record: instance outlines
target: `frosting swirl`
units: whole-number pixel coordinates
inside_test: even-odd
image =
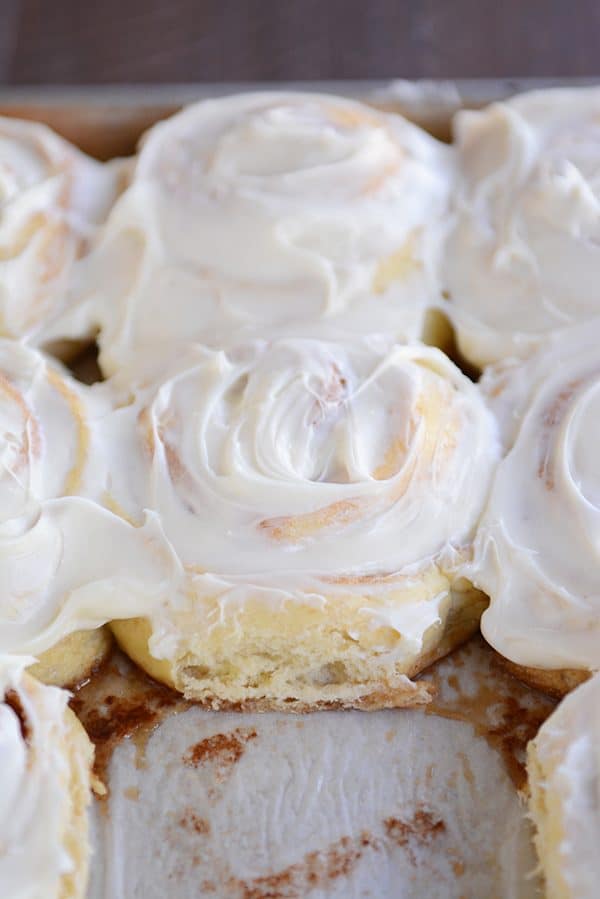
[[[58,688],[43,686],[23,672],[32,659],[0,656],[0,880],[4,895],[13,899],[60,899],[66,895],[65,877],[77,891],[68,890],[68,895],[82,895],[88,862],[81,857],[88,847],[69,845],[69,833],[80,810],[74,804],[89,802],[90,769],[93,750],[82,729],[73,730],[76,723],[67,707],[68,694]],[[87,843],[87,827],[79,820],[77,838],[82,845]]]
[[[143,526],[137,529],[93,500],[102,500],[109,485],[107,468],[103,460],[101,424],[111,407],[105,393],[80,386],[37,352],[11,342],[0,340],[0,651],[40,653],[71,631],[99,626],[111,618],[130,612],[145,598],[160,590],[174,566],[155,517],[148,515]]]
[[[600,586],[600,482],[596,454],[600,431],[600,361],[598,354],[600,330],[585,324],[550,342],[544,351],[525,363],[489,373],[483,383],[500,417],[509,451],[498,469],[486,511],[479,526],[472,579],[492,600],[482,619],[483,635],[499,652],[518,664],[549,668],[598,668],[600,664],[599,620]]]
[[[235,604],[252,595],[274,600],[312,597],[315,602],[339,588],[359,595],[374,583],[383,588],[388,580],[417,578],[433,564],[450,571],[457,552],[469,542],[484,502],[497,452],[495,426],[473,386],[439,350],[421,346],[401,346],[375,338],[339,343],[295,339],[255,342],[225,352],[196,347],[158,387],[147,369],[123,370],[112,384],[134,394],[130,404],[113,415],[114,434],[108,441],[120,463],[114,465],[113,488],[117,499],[132,515],[145,505],[157,510],[167,537],[187,570],[192,595],[218,596]],[[429,611],[395,609],[397,629],[427,627]]]
[[[460,174],[454,202],[454,222],[446,242],[441,279],[451,298],[446,307],[455,324],[461,349],[470,360],[482,366],[509,356],[526,356],[554,331],[561,331],[576,322],[600,317],[600,308],[595,287],[600,271],[600,88],[547,90],[523,95],[476,112],[460,112],[454,121]]]
[[[105,217],[116,192],[115,168],[94,162],[43,125],[0,117],[0,334],[13,337],[27,336],[37,341],[45,339],[44,326],[65,308],[73,263],[86,249],[99,221]]]
[[[130,186],[110,215],[99,251],[81,276],[82,291],[101,330],[102,365],[110,372],[127,361],[133,350],[195,340],[219,347],[267,332],[311,336],[372,331],[419,337],[426,303],[432,293],[435,225],[447,207],[452,151],[405,120],[338,97],[274,92],[242,95],[199,103],[151,129],[142,142]]]

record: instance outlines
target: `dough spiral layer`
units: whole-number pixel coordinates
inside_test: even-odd
[[[89,158],[43,125],[0,116],[0,335],[15,338],[26,337],[37,343],[45,342],[52,321],[67,308],[73,265],[89,246],[99,223],[104,219],[117,192],[117,171],[111,166],[102,165]],[[73,333],[76,338],[87,336],[83,333]]]
[[[128,362],[132,353],[150,347],[154,351],[195,340],[218,347],[269,334],[327,336],[380,332],[408,338],[421,336],[426,306],[434,294],[437,227],[447,207],[452,168],[452,151],[399,116],[387,115],[355,102],[327,95],[273,92],[241,95],[198,103],[153,128],[143,139],[130,185],[108,219],[101,245],[80,279],[89,314],[100,328],[101,364],[110,373]]]
[[[100,505],[109,483],[102,445],[102,421],[111,409],[105,393],[81,386],[41,354],[13,342],[0,339],[0,652],[43,654],[73,632],[98,627],[119,614],[131,614],[145,598],[161,590],[175,568],[156,521],[150,514],[138,529]],[[74,637],[61,651],[64,658],[52,658],[55,681],[60,681],[60,670],[66,670],[65,680],[77,680],[77,673],[84,677],[96,660],[87,654],[106,646],[94,636],[87,640]]]
[[[466,551],[484,501],[498,450],[494,424],[472,384],[437,350],[373,339],[337,343],[292,339],[250,343],[227,352],[195,348],[159,386],[152,385],[151,367],[121,373],[126,394],[133,388],[130,404],[115,414],[112,446],[119,459],[130,461],[113,476],[114,498],[134,517],[136,508],[156,508],[167,537],[187,572],[187,596],[179,606],[157,609],[151,616],[151,653],[171,666],[169,679],[191,692],[218,700],[262,699],[282,690],[277,699],[320,696],[351,701],[372,688],[372,680],[391,688],[441,641],[453,605],[452,572]],[[188,673],[194,665],[210,673],[192,683]],[[321,672],[337,668],[340,680]],[[123,642],[124,624],[116,627]]]

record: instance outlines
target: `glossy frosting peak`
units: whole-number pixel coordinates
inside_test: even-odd
[[[332,336],[345,333],[384,332],[412,338],[421,334],[426,303],[433,293],[436,228],[447,206],[453,157],[450,150],[405,120],[338,97],[274,92],[242,95],[202,102],[153,127],[143,140],[129,188],[111,213],[98,254],[80,272],[80,290],[101,328],[102,365],[110,371],[127,362],[133,351],[196,340],[218,347],[266,333]]]
[[[528,361],[489,372],[483,384],[500,419],[508,453],[499,466],[477,537],[473,579],[492,599],[482,619],[482,631],[489,642],[510,660],[527,666],[554,668],[600,668],[600,469],[597,450],[600,443],[600,327],[584,325],[550,342],[545,350]]]
[[[460,176],[454,200],[454,222],[447,240],[441,281],[449,295],[447,309],[456,324],[461,349],[470,360],[482,366],[506,357],[528,355],[551,333],[581,321],[600,317],[600,304],[596,287],[600,274],[600,88],[552,90],[522,95],[476,112],[459,112],[454,123]]]
[[[113,480],[115,499],[128,510],[149,506],[157,510],[166,535],[191,577],[191,590],[199,595],[221,595],[236,603],[257,593],[279,602],[297,595],[319,602],[338,589],[359,593],[396,577],[417,578],[432,564],[450,571],[457,553],[468,545],[486,497],[497,448],[495,425],[474,387],[440,351],[422,346],[401,346],[373,338],[339,343],[291,339],[255,342],[224,352],[197,348],[157,385],[144,367],[122,371],[112,388],[120,382],[131,403],[114,414],[114,436],[108,441],[120,463]],[[413,611],[416,630],[421,613],[424,623],[431,610]]]
[[[140,603],[165,590],[165,583],[177,570],[155,514],[147,513],[137,528],[101,505],[110,483],[103,446],[102,423],[111,406],[102,390],[92,390],[79,384],[37,352],[10,341],[0,339],[0,651],[41,653],[71,631],[99,626],[112,618],[134,613]]]
[[[99,222],[104,219],[117,191],[116,169],[93,161],[43,125],[0,117],[0,334],[13,337],[26,337],[42,343],[46,336],[45,329],[57,315],[65,311],[73,264],[89,245]]]

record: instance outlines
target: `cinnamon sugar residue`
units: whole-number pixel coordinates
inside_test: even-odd
[[[257,731],[253,728],[237,728],[229,733],[219,733],[204,739],[190,747],[183,757],[184,764],[193,767],[198,767],[207,763],[213,763],[217,767],[217,779],[223,779],[231,768],[239,761],[245,752],[246,744],[257,737]]]
[[[416,865],[416,857],[410,848],[419,845],[428,845],[446,830],[445,822],[429,811],[419,807],[411,818],[389,817],[383,821],[379,836],[365,830],[355,837],[345,836],[334,842],[324,849],[306,853],[302,860],[278,871],[248,880],[231,877],[226,881],[227,894],[235,899],[302,899],[314,890],[326,890],[334,881],[351,876],[359,862],[367,852],[386,852],[393,845],[408,849],[411,862]]]
[[[453,871],[456,877],[460,877],[464,875],[465,871],[465,866],[464,862],[460,861],[454,861],[452,864]]]
[[[483,736],[494,749],[500,752],[512,781],[519,790],[526,785],[525,751],[527,745],[557,704],[553,699],[526,686],[511,675],[498,663],[494,651],[479,637],[475,637],[452,657],[439,663],[427,672],[427,678],[436,684],[437,694],[424,712],[471,724],[478,735]],[[461,667],[468,658],[475,672],[466,674],[463,684]],[[465,771],[466,777],[470,781],[469,773]]]
[[[121,741],[128,738],[136,742],[136,765],[143,768],[145,747],[150,734],[168,715],[188,708],[190,704],[175,692],[151,679],[129,661],[119,650],[115,650],[98,672],[85,684],[76,691],[69,704],[81,721],[95,747],[94,771],[99,778],[106,783],[106,775],[112,752]]]
[[[446,830],[446,826],[443,820],[434,816],[428,811],[418,808],[411,820],[405,820],[393,817],[385,819],[384,824],[387,836],[397,845],[406,846],[412,838],[416,838],[419,842],[429,842],[432,838]]]
[[[327,849],[307,853],[301,861],[277,872],[245,881],[231,877],[227,883],[227,894],[238,899],[300,899],[316,889],[322,889],[332,882],[350,875],[368,848],[374,846],[374,838],[366,832],[355,838],[345,836],[333,843]]]
[[[414,851],[415,846],[429,846],[435,839],[446,831],[446,826],[444,821],[427,810],[422,808],[418,808],[411,819],[392,817],[385,819],[384,824],[386,836],[392,843],[407,850],[409,858],[413,865],[418,864]]]
[[[180,817],[178,823],[183,828],[194,832],[200,835],[208,835],[211,829],[209,821],[205,818],[200,817],[192,809],[186,809]]]

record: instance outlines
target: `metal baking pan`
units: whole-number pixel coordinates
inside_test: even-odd
[[[496,667],[492,652],[477,638],[425,674],[439,685],[438,697],[427,711],[325,712],[304,716],[211,713],[167,695],[116,654],[106,669],[75,697],[76,708],[97,744],[99,762],[109,789],[109,797],[96,803],[92,812],[94,853],[89,899],[320,899],[450,897],[529,899],[540,894],[530,828],[518,791],[524,784],[523,750],[553,706],[550,700],[524,688]],[[594,84],[592,80],[512,79],[445,82],[380,81],[77,88],[20,88],[0,90],[0,112],[45,122],[83,149],[102,159],[130,154],[144,129],[192,100],[248,90],[284,88],[338,93],[401,112],[442,138],[449,137],[451,116],[460,107],[477,107],[520,91],[563,84]]]
[[[45,122],[84,150],[102,159],[130,154],[134,151],[136,142],[141,133],[153,123],[170,115],[180,107],[195,100],[251,90],[303,90],[328,92],[358,99],[405,115],[441,138],[448,139],[451,115],[460,107],[475,108],[525,90],[563,85],[582,86],[598,83],[598,79],[516,79],[471,79],[451,81],[429,81],[425,80],[292,82],[288,83],[240,83],[140,86],[117,85],[113,87],[28,87],[0,88],[0,113]]]

